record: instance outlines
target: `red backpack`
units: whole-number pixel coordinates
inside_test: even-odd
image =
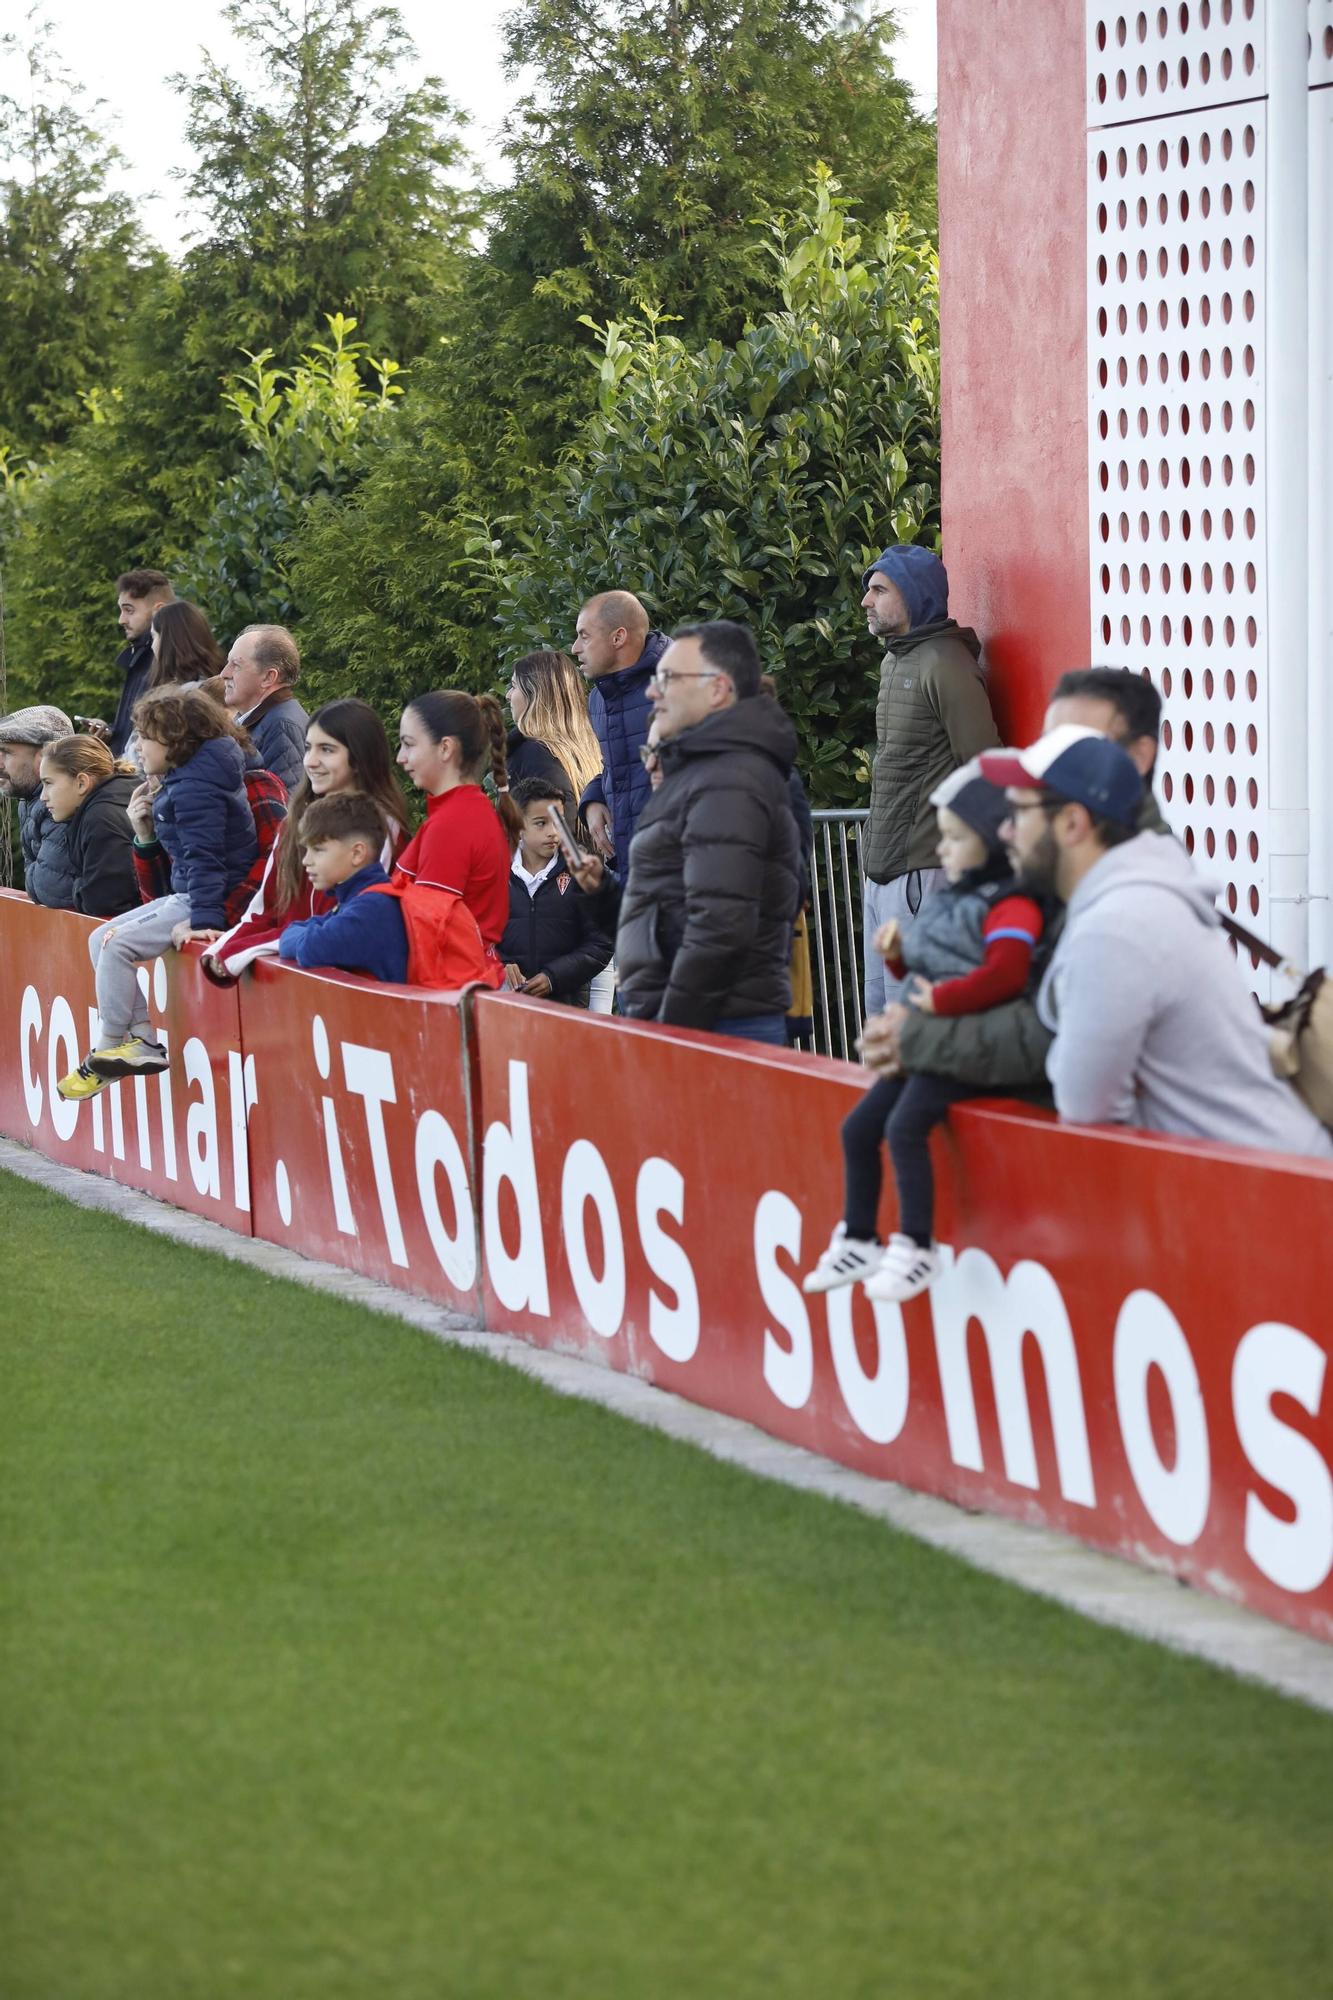
[[[497,989],[504,984],[503,964],[495,947],[484,944],[474,916],[456,891],[416,883],[397,874],[391,882],[373,885],[361,893],[393,895],[399,902],[405,925],[408,948],[407,983],[428,988],[454,990],[478,983]]]

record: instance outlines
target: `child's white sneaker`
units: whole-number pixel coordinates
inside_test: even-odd
[[[896,1233],[891,1236],[888,1248],[883,1252],[877,1268],[865,1281],[865,1294],[874,1301],[889,1303],[903,1303],[926,1291],[940,1275],[942,1264],[938,1248],[924,1248],[908,1236]]]
[[[838,1222],[828,1247],[821,1255],[815,1267],[802,1280],[802,1289],[807,1294],[824,1293],[869,1277],[884,1255],[883,1246],[875,1239],[858,1239],[847,1235],[844,1223]]]

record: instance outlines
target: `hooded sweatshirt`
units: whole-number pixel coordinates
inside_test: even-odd
[[[1215,886],[1197,872],[1185,850],[1174,841],[1145,832],[1104,854],[1069,899],[1063,931],[1038,997],[1038,1013],[1056,1037],[1046,1061],[1060,1116],[1079,1123],[1116,1123],[1190,1137],[1333,1160],[1333,1138],[1269,1064],[1266,1030],[1226,943],[1214,905]]]
[[[897,586],[911,621],[909,632],[889,638],[881,669],[869,816],[865,832],[865,872],[874,883],[888,883],[908,872],[936,866],[936,821],[930,795],[950,773],[985,749],[997,747],[1000,741],[991,710],[977,635],[947,616],[948,584],[946,567],[934,553],[913,544],[888,548],[866,572],[863,584],[878,570]]]

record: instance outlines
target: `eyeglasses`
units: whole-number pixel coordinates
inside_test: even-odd
[[[659,745],[646,742],[639,746],[638,754],[641,762],[646,766],[658,762]]]
[[[1061,809],[1068,801],[1056,798],[1024,801],[1020,803],[1009,802],[1006,818],[1016,820],[1020,815],[1036,810],[1049,815]]]
[[[688,679],[717,678],[721,670],[713,669],[691,671],[675,669],[663,669],[659,667],[653,677],[654,684],[666,689],[673,681]]]

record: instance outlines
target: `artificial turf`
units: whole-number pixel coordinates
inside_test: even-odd
[[[1333,1983],[1333,1720],[1030,1598],[832,1503],[765,1483],[383,1318],[159,1239],[0,1174],[5,1323],[0,1358],[0,1993],[4,2000],[530,2000],[654,1996],[1024,1996],[1313,1996]]]

